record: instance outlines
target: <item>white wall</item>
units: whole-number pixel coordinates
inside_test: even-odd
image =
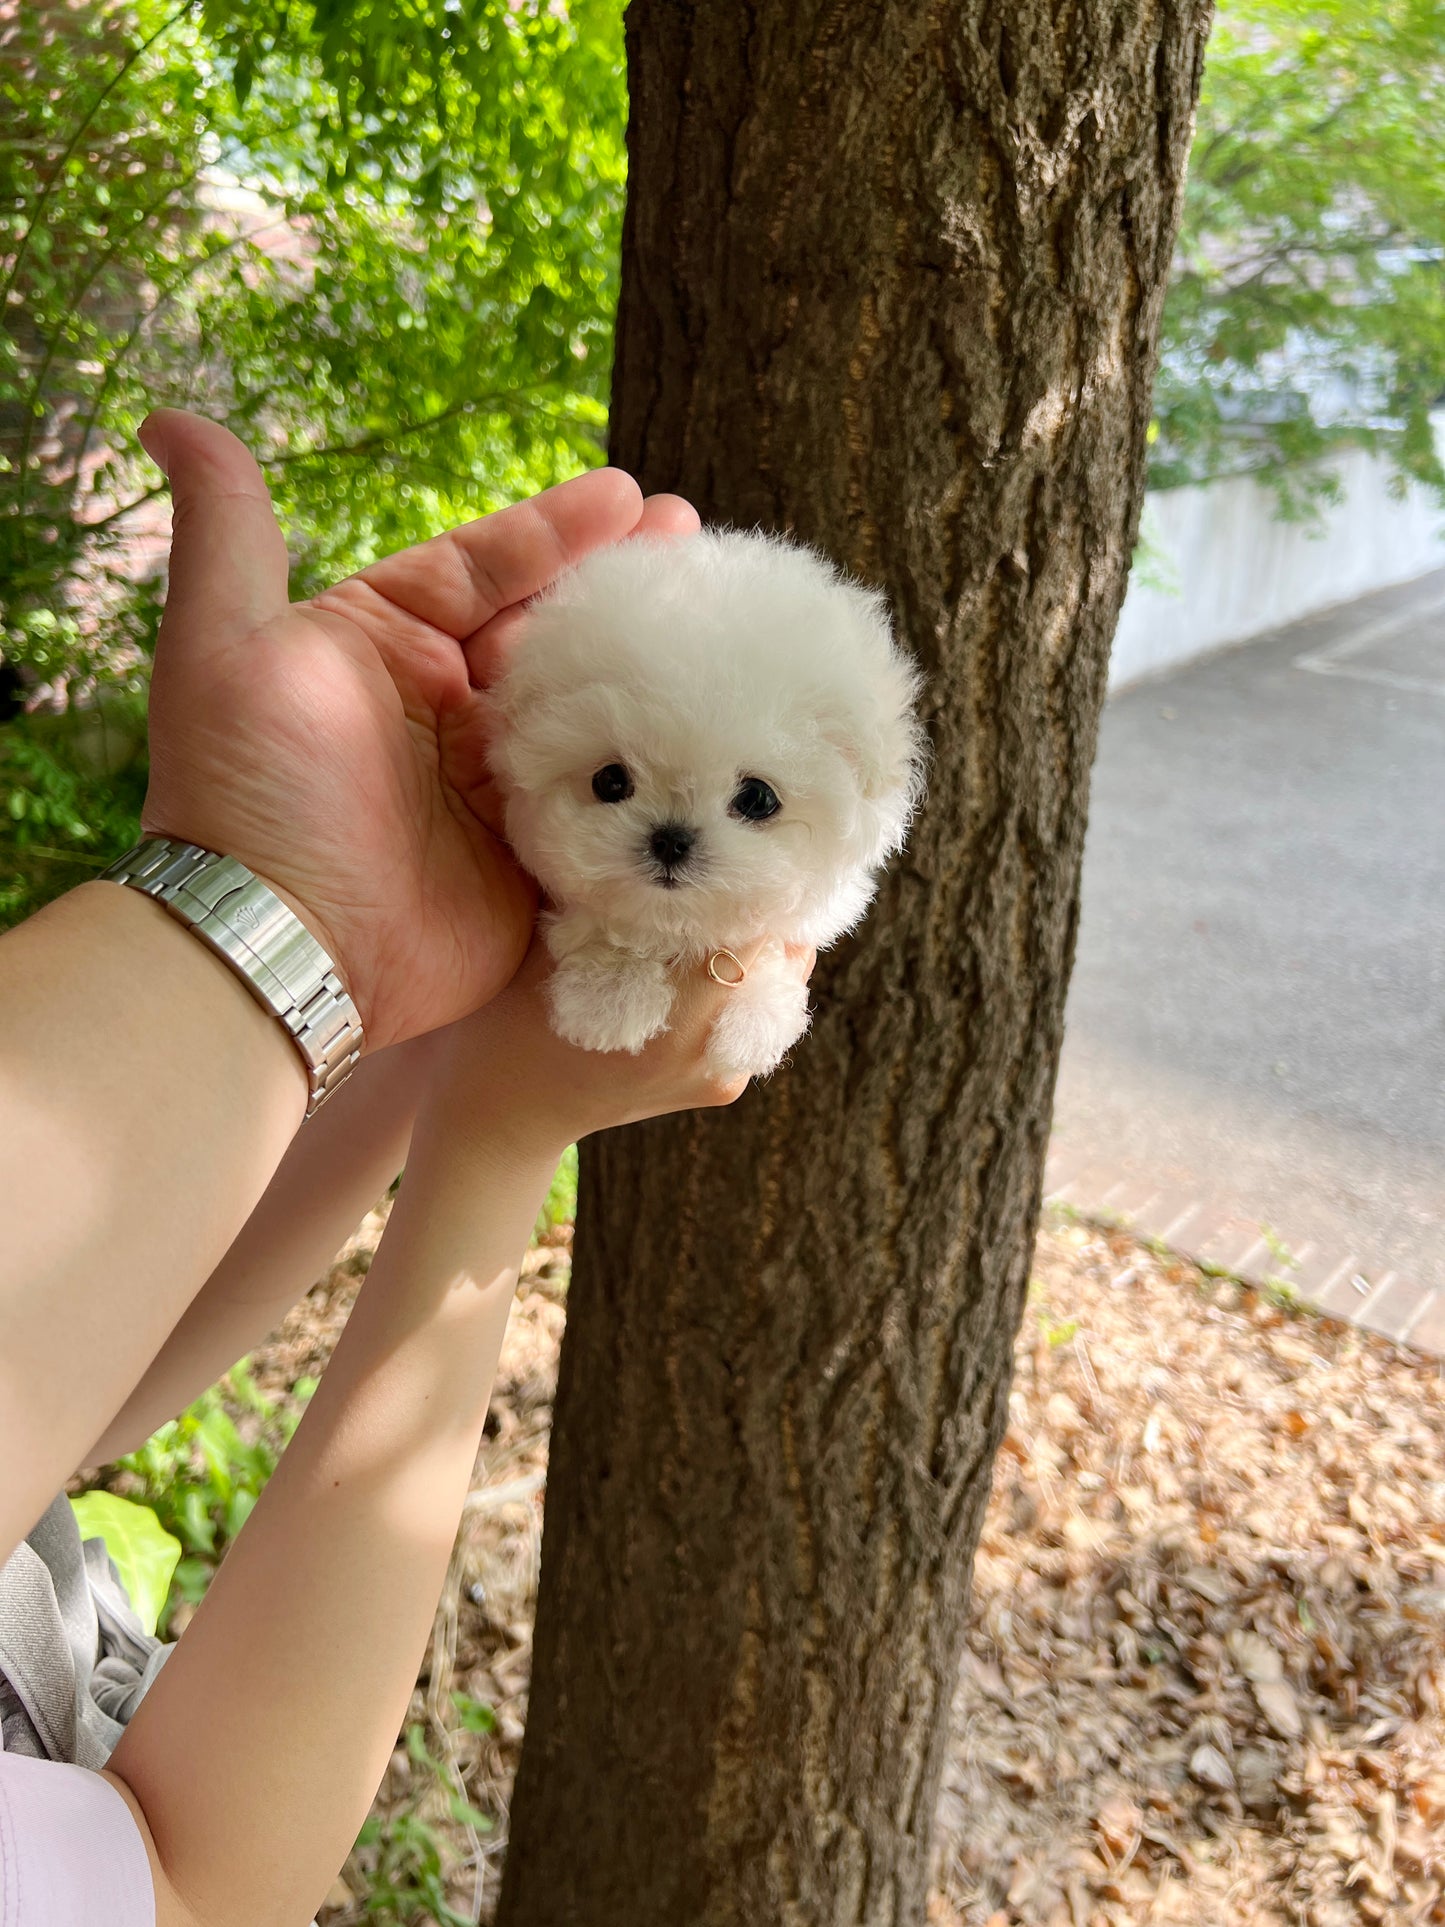
[[[1147,500],[1144,529],[1175,594],[1132,579],[1113,646],[1109,679],[1112,688],[1335,604],[1445,566],[1445,509],[1431,493],[1413,484],[1402,499],[1393,494],[1389,464],[1359,449],[1347,451],[1333,462],[1345,489],[1341,503],[1325,509],[1319,533],[1276,519],[1272,494],[1256,482],[1240,479],[1153,493]],[[1445,453],[1444,410],[1434,418],[1437,442]]]

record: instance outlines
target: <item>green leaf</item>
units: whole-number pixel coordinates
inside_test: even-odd
[[[573,1223],[576,1216],[578,1185],[578,1155],[576,1146],[572,1146],[566,1151],[553,1179],[534,1230],[534,1240],[540,1240],[561,1225]]]
[[[101,1538],[147,1634],[154,1634],[182,1551],[181,1543],[164,1529],[150,1508],[105,1491],[90,1491],[70,1500],[83,1539]]]
[[[483,1813],[459,1795],[454,1793],[448,1797],[448,1809],[450,1816],[457,1824],[470,1827],[479,1834],[487,1834],[494,1831],[496,1823],[492,1817]]]
[[[1164,321],[1150,478],[1159,487],[1253,471],[1274,488],[1284,516],[1312,520],[1322,498],[1317,460],[1342,444],[1365,446],[1390,459],[1400,475],[1445,488],[1430,418],[1445,389],[1445,149],[1438,132],[1445,114],[1445,0],[1398,0],[1362,7],[1349,0],[1225,0],[1210,40],[1181,230]]]
[[[494,1710],[488,1705],[457,1689],[451,1695],[451,1701],[458,1715],[459,1723],[466,1731],[481,1734],[491,1734],[497,1730],[497,1719]]]

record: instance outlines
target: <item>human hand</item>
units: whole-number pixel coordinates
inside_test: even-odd
[[[422,1103],[422,1115],[449,1136],[499,1139],[524,1158],[557,1159],[569,1144],[597,1131],[677,1111],[731,1104],[746,1087],[749,1078],[720,1071],[707,1055],[707,1039],[732,990],[711,980],[702,965],[693,966],[679,985],[666,1030],[637,1053],[589,1051],[564,1042],[551,1028],[545,992],[551,966],[543,942],[537,941],[511,984],[495,999],[435,1040],[433,1081]],[[789,944],[779,970],[806,985],[816,961],[816,951]],[[739,956],[746,970],[752,967],[770,943],[762,938]]]
[[[356,1002],[372,1049],[451,1023],[491,997],[515,972],[532,932],[536,893],[497,834],[486,764],[482,680],[523,604],[586,552],[634,533],[691,533],[697,514],[675,496],[644,500],[630,476],[600,469],[382,561],[305,603],[288,604],[286,550],[259,467],[239,441],[217,423],[162,409],[144,423],[141,440],[171,481],[175,512],[170,584],[151,688],[151,779],[142,820],[146,829],[236,856],[287,901],[331,954]]]

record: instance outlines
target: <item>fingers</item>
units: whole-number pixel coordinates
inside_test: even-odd
[[[141,426],[139,440],[169,480],[173,503],[173,532],[162,648],[179,632],[199,648],[239,636],[285,612],[288,605],[288,556],[263,477],[248,449],[221,424],[179,411],[166,409],[153,412]]]
[[[682,968],[667,1029],[635,1054],[593,1052],[562,1041],[556,1034],[545,990],[554,965],[540,933],[511,983],[497,999],[455,1028],[444,1053],[452,1088],[488,1091],[490,1104],[515,1104],[519,1118],[536,1106],[553,1117],[563,1142],[650,1116],[730,1103],[743,1093],[750,1079],[720,1069],[708,1057],[708,1038],[732,991],[708,978],[704,959]],[[737,952],[746,969],[775,970],[804,977],[813,960],[812,950],[764,938]],[[455,1107],[464,1111],[470,1099],[457,1098]]]
[[[745,969],[750,971],[769,953],[780,954],[786,959],[789,974],[796,975],[805,983],[810,979],[817,960],[817,949],[812,946],[788,942],[781,943],[771,936],[763,936],[739,954]]]
[[[737,994],[739,984],[755,971],[765,973],[775,990],[779,978],[795,978],[801,988],[807,985],[816,962],[817,953],[814,947],[764,938],[742,952],[739,959],[744,965],[744,977],[723,988],[720,1001],[711,998],[705,1008],[703,1038],[703,1047],[729,996]],[[710,1103],[719,1106],[729,1106],[740,1098],[753,1080],[745,1072],[731,1072],[721,1075],[714,1071],[710,1080]],[[801,1029],[807,1029],[806,997]]]
[[[643,501],[636,482],[620,470],[605,468],[588,472],[524,502],[451,530],[362,571],[358,579],[419,620],[464,642],[511,605],[525,601],[593,548],[623,539],[639,523]]]
[[[700,1048],[718,1013],[736,991],[736,984],[730,985],[711,978],[705,960],[689,968],[680,982],[672,1026],[685,1050],[692,1051]],[[781,968],[806,984],[816,963],[816,950],[809,946],[785,944],[770,936],[764,936],[733,953],[743,967],[745,977],[777,960]]]
[[[701,519],[695,508],[682,497],[669,494],[656,494],[645,499],[640,519],[631,536],[668,537],[686,537],[698,533],[701,527]]]
[[[525,600],[518,598],[476,629],[463,643],[470,680],[475,687],[487,687],[494,679],[525,615]],[[606,537],[608,541],[639,536],[662,537],[685,537],[697,533],[702,524],[696,510],[680,496],[661,494],[645,499],[635,524],[621,535]],[[580,553],[570,556],[569,563],[582,559]],[[588,548],[602,545],[594,542]]]

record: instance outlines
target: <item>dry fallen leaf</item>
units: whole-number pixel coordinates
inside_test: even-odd
[[[1278,1804],[1281,1797],[1278,1763],[1273,1754],[1260,1747],[1245,1747],[1236,1755],[1235,1765],[1239,1794],[1244,1806],[1258,1812],[1272,1811]]]
[[[1115,1861],[1137,1849],[1144,1815],[1134,1800],[1122,1795],[1114,1795],[1103,1803],[1096,1817],[1095,1825],[1100,1838]]]
[[[1282,1660],[1276,1648],[1255,1632],[1244,1628],[1232,1628],[1227,1635],[1226,1646],[1234,1664],[1246,1678],[1255,1683],[1267,1683],[1281,1680],[1283,1676]]]
[[[1267,1722],[1282,1737],[1293,1740],[1301,1737],[1303,1730],[1303,1720],[1295,1692],[1288,1682],[1280,1680],[1252,1681],[1255,1697]]]
[[[1445,1924],[1445,1400],[1435,1365],[1338,1325],[1252,1314],[1259,1300],[1109,1232],[1044,1227],[1034,1259],[1037,1290],[1019,1337],[1009,1420],[981,1542],[940,1812],[943,1855],[928,1917],[933,1927],[1438,1927]],[[526,1715],[541,1506],[535,1502],[470,1516],[459,1549],[454,1652],[437,1649],[411,1717],[422,1718],[456,1686],[497,1711],[491,1734],[453,1733],[469,1797],[499,1820],[480,1868],[441,1810],[426,1816],[446,1845],[448,1903],[468,1916],[481,1878],[483,1923],[494,1917],[508,1799]],[[477,1484],[488,1489],[543,1474],[558,1346],[565,1317],[565,1254],[528,1270],[508,1337]],[[255,1359],[256,1382],[272,1394],[323,1368],[358,1281],[338,1268]],[[409,1810],[425,1791],[402,1757],[374,1809],[382,1816]],[[1054,1329],[1075,1320],[1088,1345],[1037,1343],[1042,1313]],[[355,1927],[359,1900],[322,1910],[322,1927]],[[348,1894],[365,1898],[369,1878],[361,1851],[346,1872]]]
[[[1206,1743],[1198,1746],[1190,1756],[1189,1769],[1192,1776],[1203,1785],[1225,1790],[1232,1789],[1235,1784],[1234,1773],[1224,1755],[1213,1745]]]
[[[1217,1605],[1223,1605],[1230,1597],[1230,1589],[1225,1579],[1217,1570],[1201,1566],[1192,1566],[1182,1576],[1184,1584],[1200,1596]]]

